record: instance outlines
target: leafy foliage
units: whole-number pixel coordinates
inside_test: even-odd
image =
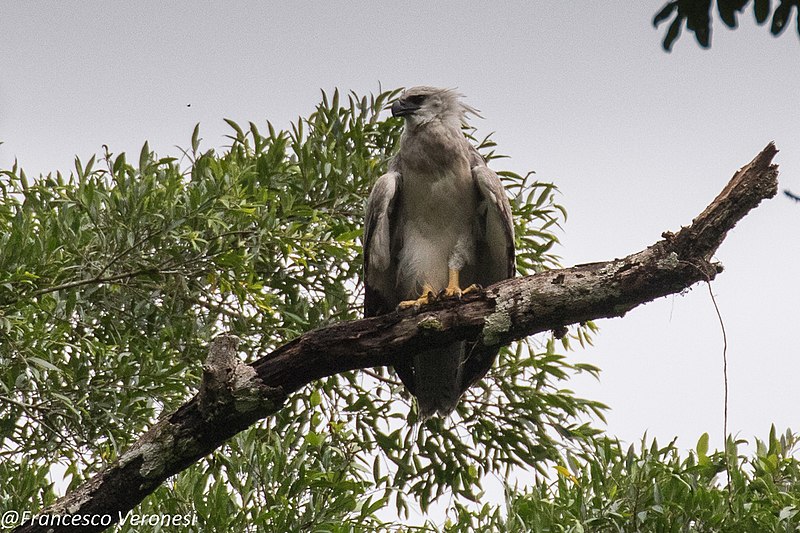
[[[711,41],[711,32],[713,0],[669,0],[654,17],[653,23],[655,27],[672,18],[664,37],[663,46],[665,50],[670,51],[674,43],[679,36],[684,24],[689,31],[693,32],[698,43],[704,48],[709,48]],[[797,8],[797,31],[800,36],[800,0],[778,0],[778,4],[773,11],[770,0],[752,0],[754,18],[758,24],[764,24],[772,11],[772,21],[769,29],[773,35],[778,36],[785,30],[792,16],[793,8]],[[723,23],[730,28],[736,28],[738,24],[737,15],[745,10],[751,0],[716,0],[716,5],[719,16]]]
[[[73,487],[121,452],[162,413],[173,410],[197,391],[207,341],[222,331],[239,336],[246,357],[257,358],[308,329],[359,316],[363,205],[371,183],[383,172],[400,136],[401,121],[378,116],[398,92],[340,98],[338,91],[324,97],[313,113],[284,132],[267,123],[263,133],[252,122],[246,129],[231,121],[230,147],[221,152],[202,150],[198,127],[181,159],[156,157],[145,144],[135,164],[124,154],[78,159],[68,177],[59,172],[30,181],[19,166],[0,172],[0,449],[5,483],[0,486],[0,507],[34,510],[52,501],[55,493],[48,479],[52,465],[63,464]],[[558,384],[573,372],[598,372],[593,366],[568,363],[551,338],[506,349],[485,382],[470,391],[451,421],[432,420],[419,427],[405,391],[385,368],[334,376],[294,395],[278,415],[239,434],[216,453],[172,479],[136,509],[143,513],[188,513],[198,518],[197,527],[218,530],[375,530],[378,510],[390,507],[403,514],[451,493],[456,502],[480,499],[482,478],[521,467],[544,472],[544,461],[557,459],[567,443],[576,454],[596,431],[581,421],[602,414],[602,404],[577,398]],[[566,213],[555,202],[556,187],[510,171],[500,172],[514,202],[521,273],[537,271],[556,264],[554,232]],[[490,137],[475,141],[488,159],[497,159]],[[592,324],[571,334],[572,339],[587,343]]]
[[[555,467],[558,474],[555,481],[540,480],[532,490],[508,494],[507,516],[487,507],[478,513],[461,512],[457,523],[452,524],[451,531],[479,531],[582,532],[587,531],[636,532],[759,532],[798,531],[800,525],[800,461],[793,454],[797,450],[798,436],[789,431],[778,437],[773,426],[767,441],[755,440],[755,451],[749,457],[739,453],[740,448],[748,446],[747,441],[728,439],[725,451],[708,452],[708,433],[699,439],[696,449],[683,458],[673,442],[661,448],[655,440],[648,446],[644,438],[638,448],[631,446],[625,450],[617,440],[597,439],[593,452],[587,460],[568,456],[562,464]],[[730,470],[730,479],[726,479],[726,461]]]

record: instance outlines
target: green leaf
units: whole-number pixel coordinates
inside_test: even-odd
[[[142,148],[140,153],[139,164],[139,168],[141,172],[144,172],[148,166],[151,156],[148,143],[146,140]]]
[[[314,390],[311,395],[309,400],[312,407],[315,407],[320,405],[322,400],[319,390]]]
[[[223,120],[232,128],[236,131],[236,140],[243,141],[245,137],[244,131],[242,129],[237,123],[230,119],[224,118]]]
[[[199,136],[199,123],[197,123],[193,130],[191,138],[191,144],[193,153],[197,153],[199,146],[200,139]]]
[[[31,356],[26,359],[27,361],[36,365],[44,369],[45,369],[57,372],[61,372],[61,369],[60,369],[51,363],[38,357]]]
[[[709,433],[703,433],[698,440],[696,447],[696,451],[701,464],[705,463],[708,457],[707,455],[709,442]]]

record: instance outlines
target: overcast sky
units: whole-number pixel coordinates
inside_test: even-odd
[[[480,135],[494,131],[499,151],[512,157],[494,164],[522,173],[534,169],[541,180],[556,182],[569,215],[559,251],[565,266],[626,256],[658,240],[662,232],[688,224],[716,195],[734,173],[773,139],[777,144],[782,186],[800,192],[800,44],[793,24],[776,40],[746,12],[739,29],[731,32],[715,21],[712,50],[703,50],[685,33],[669,55],[659,47],[664,29],[654,30],[650,22],[663,1],[555,2],[537,2],[154,2],[4,2],[0,8],[0,167],[9,168],[16,158],[29,175],[72,168],[75,154],[86,160],[106,143],[112,151],[138,153],[145,139],[162,156],[180,156],[176,145],[188,147],[193,126],[199,122],[205,147],[225,145],[223,118],[282,127],[314,110],[322,89],[359,92],[421,84],[458,87],[486,118],[476,122]],[[680,447],[692,447],[702,432],[711,432],[713,446],[722,443],[722,336],[706,287],[698,286],[686,294],[666,298],[636,309],[623,318],[603,321],[594,347],[572,353],[571,360],[591,362],[603,368],[602,380],[577,379],[563,385],[583,396],[609,403],[608,432],[627,441],[637,441],[645,431],[665,442],[678,435]],[[770,423],[799,430],[798,281],[800,205],[780,196],[761,205],[731,232],[716,256],[727,268],[713,286],[727,328],[730,383],[730,430],[742,436],[766,438]]]

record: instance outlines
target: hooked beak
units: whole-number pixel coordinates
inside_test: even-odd
[[[391,109],[392,115],[397,117],[398,116],[403,117],[412,114],[420,108],[420,106],[403,99],[398,99],[392,104]]]

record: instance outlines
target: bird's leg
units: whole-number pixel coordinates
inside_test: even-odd
[[[455,269],[448,269],[448,285],[443,292],[443,296],[449,298],[461,298],[462,295],[482,290],[478,284],[473,284],[462,290],[459,281],[460,271]]]
[[[398,309],[406,309],[412,307],[417,308],[432,303],[435,299],[434,289],[429,284],[425,283],[422,289],[422,293],[420,297],[414,300],[409,300],[401,301],[398,305]]]
[[[459,279],[460,271],[452,268],[448,270],[448,283],[447,287],[443,291],[444,296],[450,298],[460,298],[462,293],[460,286]]]

